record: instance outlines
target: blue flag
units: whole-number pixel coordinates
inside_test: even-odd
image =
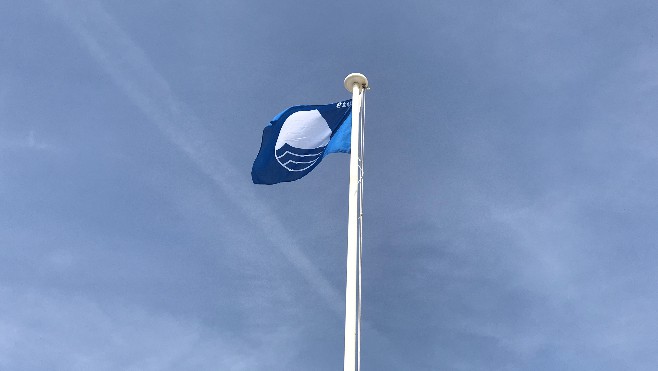
[[[256,184],[273,184],[294,181],[303,177],[319,164],[326,155],[339,152],[350,153],[351,133],[351,99],[341,102],[325,105],[306,105],[290,107],[279,114],[264,128],[260,150],[253,164],[252,171],[252,181]]]

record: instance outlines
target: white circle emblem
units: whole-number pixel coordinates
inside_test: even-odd
[[[290,171],[303,171],[309,168],[319,160],[322,155],[324,148],[328,143],[332,133],[327,123],[318,110],[313,110],[309,111],[299,111],[290,115],[283,124],[275,145],[275,154],[278,162],[285,168]]]

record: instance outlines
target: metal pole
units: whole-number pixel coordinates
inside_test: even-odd
[[[347,76],[344,83],[347,90],[352,92],[352,117],[349,200],[348,238],[347,261],[346,297],[345,336],[344,371],[358,371],[360,367],[359,357],[360,343],[359,319],[360,307],[359,266],[359,260],[360,248],[359,243],[360,225],[359,221],[361,216],[360,203],[360,183],[362,179],[362,169],[361,165],[362,155],[361,150],[362,102],[363,95],[368,82],[365,76],[356,72]]]

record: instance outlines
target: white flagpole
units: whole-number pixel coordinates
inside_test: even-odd
[[[348,242],[347,257],[346,304],[344,371],[358,371],[360,367],[360,323],[361,289],[360,285],[361,223],[362,210],[360,209],[363,174],[362,158],[363,95],[368,85],[368,80],[364,75],[357,73],[352,73],[345,78],[344,85],[347,90],[352,92],[352,121],[349,194]]]

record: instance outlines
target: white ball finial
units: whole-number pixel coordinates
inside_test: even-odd
[[[367,88],[368,86],[368,81],[366,77],[362,74],[358,73],[351,73],[345,78],[344,83],[345,88],[350,92],[354,91],[353,90],[353,86],[356,82],[361,88]]]

